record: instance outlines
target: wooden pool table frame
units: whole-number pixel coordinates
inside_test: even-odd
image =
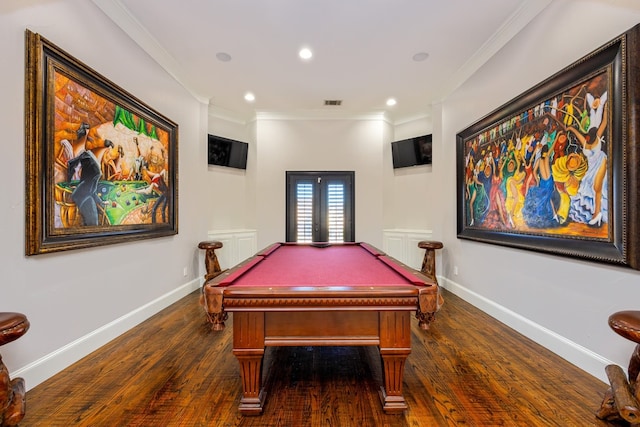
[[[425,285],[365,286],[322,286],[306,287],[302,290],[295,286],[225,286],[220,284],[225,278],[255,261],[256,256],[206,282],[203,288],[204,305],[214,331],[223,329],[228,312],[233,312],[233,353],[239,361],[243,388],[239,411],[245,415],[257,415],[262,412],[266,394],[262,386],[262,365],[266,346],[378,346],[382,361],[384,382],[379,392],[384,411],[388,413],[398,413],[407,408],[402,389],[405,361],[411,350],[411,330],[410,313],[415,312],[421,328],[427,329],[442,301],[437,283],[420,273],[395,260],[394,261],[417,276]]]

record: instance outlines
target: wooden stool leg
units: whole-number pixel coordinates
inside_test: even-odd
[[[221,274],[223,271],[220,266],[215,250],[223,247],[222,242],[216,241],[204,241],[199,243],[198,248],[205,250],[205,261],[206,273],[204,277],[205,283],[210,280]],[[207,310],[207,305],[206,296],[204,291],[205,287],[203,286],[199,300],[199,304],[204,308],[207,315],[207,320],[211,323],[214,330],[222,330],[224,327],[224,322],[227,318],[228,314],[222,310],[218,313],[209,313]]]
[[[436,281],[435,254],[435,250],[431,249],[427,249],[424,256],[421,271],[433,280]]]
[[[436,262],[435,250],[440,249],[444,246],[440,241],[419,241],[418,247],[425,250],[421,270],[421,272],[431,280],[434,284],[438,285],[436,274],[435,260]],[[434,311],[423,310],[419,308],[416,312],[416,316],[418,319],[420,328],[424,330],[429,329],[429,325],[434,321],[436,312],[443,303],[444,301],[437,286],[437,292],[436,302],[433,308]]]
[[[437,283],[435,261],[436,261],[435,250],[443,247],[443,243],[436,241],[422,241],[417,244],[419,248],[425,249],[425,252],[422,264],[421,271],[423,274],[430,278],[433,282]]]
[[[628,377],[629,381],[634,383],[638,381],[638,376],[640,373],[640,344],[637,344],[631,356],[628,368]]]
[[[204,241],[199,243],[198,248],[206,250],[205,257],[205,268],[206,266],[205,282],[217,276],[222,272],[215,250],[223,247],[222,242],[214,241]]]
[[[220,271],[221,273],[221,268],[214,249],[208,249],[206,252],[206,267],[207,275],[206,280],[215,277]]]
[[[9,373],[0,356],[0,427],[8,427],[17,426],[24,416],[26,411],[25,384],[23,378],[16,378],[10,381]]]
[[[613,391],[611,387],[605,392],[603,400],[600,407],[596,413],[596,417],[600,419],[609,421],[622,420],[617,410],[615,403],[615,399]]]
[[[640,422],[640,408],[633,394],[629,383],[626,379],[625,374],[622,368],[616,365],[610,365],[605,368],[611,385],[617,409],[621,417],[625,420],[633,424]]]
[[[632,425],[640,425],[640,321],[640,311],[622,311],[612,314],[609,318],[609,326],[619,335],[632,341],[637,344],[632,354],[629,362],[628,371],[626,375],[621,367],[616,365],[608,365],[605,369],[611,386],[604,395],[604,399],[599,409],[596,413],[596,417],[609,421],[625,421]]]
[[[25,385],[23,378],[16,378],[11,380],[7,369],[2,360],[2,356],[0,354],[0,427],[10,427],[17,426],[24,416],[26,408]],[[26,316],[20,313],[0,312],[0,346],[15,340],[25,334],[29,328],[30,324]]]

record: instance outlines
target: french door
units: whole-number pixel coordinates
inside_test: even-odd
[[[355,238],[354,221],[354,172],[329,172],[286,172],[286,198],[287,202],[286,215],[286,241],[303,243],[318,242],[353,242]]]

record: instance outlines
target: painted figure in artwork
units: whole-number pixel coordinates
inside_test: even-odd
[[[599,225],[603,222],[608,222],[608,210],[607,203],[608,199],[607,182],[607,154],[602,148],[604,140],[603,135],[607,124],[606,120],[601,122],[598,128],[591,127],[585,136],[573,128],[568,129],[576,136],[582,147],[582,152],[587,160],[587,171],[581,181],[578,193],[571,199],[571,218],[578,222],[586,222],[590,225]],[[607,108],[606,103],[603,110],[606,114]]]
[[[607,72],[601,72],[586,81],[503,120],[491,128],[484,130],[465,142],[465,179],[466,223],[469,227],[539,234],[586,235],[592,238],[608,237],[609,210],[608,185],[610,137],[607,131],[610,119]]]
[[[53,173],[55,204],[54,222],[55,228],[65,228],[93,226],[125,225],[166,222],[168,217],[170,187],[167,182],[169,162],[165,154],[169,151],[169,138],[168,133],[122,107],[107,100],[64,75],[55,74],[56,100],[55,132],[52,149],[54,158]],[[153,191],[138,191],[150,187]]]

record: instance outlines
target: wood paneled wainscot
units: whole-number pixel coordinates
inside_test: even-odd
[[[235,229],[231,230],[221,230],[209,231],[206,238],[211,241],[217,241],[223,244],[222,248],[216,250],[217,257],[221,268],[223,270],[233,267],[242,261],[250,257],[257,252],[257,231],[248,229]]]
[[[433,240],[433,233],[429,230],[407,229],[385,229],[383,232],[383,250],[389,255],[409,266],[417,270],[421,269],[422,264],[424,257],[424,250],[418,247],[419,242],[429,240]]]

